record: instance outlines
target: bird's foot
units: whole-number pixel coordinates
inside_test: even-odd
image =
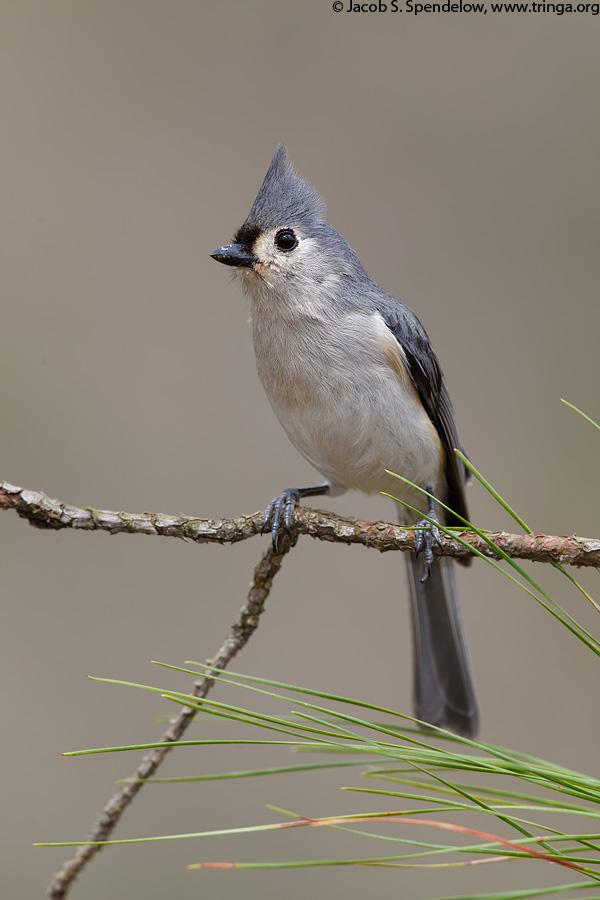
[[[261,531],[264,534],[269,528],[271,532],[273,549],[276,553],[278,549],[279,538],[283,528],[291,536],[292,517],[295,508],[298,504],[300,499],[300,492],[296,489],[285,489],[282,493],[273,499],[267,508],[263,521]],[[297,535],[296,537],[292,545],[296,543]]]
[[[429,511],[429,515],[433,522],[426,519],[421,520],[416,526],[415,547],[415,551],[417,556],[423,551],[424,573],[421,582],[425,582],[430,577],[431,571],[431,567],[434,561],[433,548],[434,543],[437,543],[440,548],[443,548],[440,537],[437,516],[434,509]]]

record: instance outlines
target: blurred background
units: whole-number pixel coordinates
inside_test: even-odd
[[[80,506],[222,517],[254,512],[285,486],[314,483],[315,475],[281,431],[256,378],[247,309],[239,288],[209,256],[244,220],[279,141],[286,142],[296,168],[326,196],[329,219],[355,248],[372,277],[418,312],[447,375],[462,439],[474,463],[537,532],[599,536],[596,494],[598,438],[593,428],[559,401],[563,396],[598,420],[599,212],[598,20],[592,15],[335,13],[329,0],[231,2],[25,2],[1,4],[1,346],[2,479]],[[61,758],[60,751],[155,740],[162,730],[155,717],[172,711],[158,696],[88,681],[87,673],[187,690],[191,680],[151,666],[152,658],[175,664],[214,655],[242,603],[267,537],[231,547],[197,546],[169,539],[35,530],[9,512],[0,515],[3,587],[1,645],[3,731],[1,868],[5,897],[37,898],[70,851],[31,848],[34,841],[83,839],[118,778],[132,773],[140,754]],[[304,540],[286,560],[257,633],[233,668],[410,710],[410,663],[403,565],[398,556]],[[590,654],[526,595],[482,563],[459,573],[462,604],[480,693],[483,739],[598,773],[597,665]],[[71,897],[214,897],[399,896],[417,898],[559,882],[564,876],[538,863],[459,870],[322,869],[285,872],[187,872],[187,862],[376,855],[380,848],[321,830],[301,829],[275,835],[121,847],[102,852],[75,885]],[[277,821],[266,802],[312,817],[367,808],[363,799],[338,791],[360,777],[351,772],[145,788],[114,837],[138,837]],[[202,774],[261,765],[265,755],[218,749],[172,753],[160,774]],[[598,633],[593,609],[556,573],[538,565],[532,572],[574,615]],[[326,504],[341,514],[394,520],[390,501],[352,494]],[[516,530],[508,516],[477,486],[469,491],[472,517],[482,528]],[[233,725],[196,725],[189,736],[237,736]],[[580,576],[592,593],[600,586],[595,570]],[[282,751],[267,757],[270,764],[290,763]]]

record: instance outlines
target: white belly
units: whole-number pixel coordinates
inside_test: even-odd
[[[420,509],[427,510],[427,498],[385,473],[388,469],[423,487],[439,488],[443,464],[440,440],[419,399],[417,393],[404,371],[401,349],[380,316],[373,316],[365,329],[365,319],[355,322],[345,319],[341,332],[350,337],[349,328],[357,329],[352,339],[341,343],[338,332],[323,334],[326,323],[314,322],[301,329],[253,326],[258,372],[272,407],[293,444],[332,486],[332,493],[354,488],[369,493],[384,491],[400,497]],[[350,344],[359,350],[351,355],[347,349]]]

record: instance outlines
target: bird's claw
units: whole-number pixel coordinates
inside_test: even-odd
[[[279,538],[282,527],[291,536],[292,519],[295,508],[298,504],[300,498],[298,489],[286,489],[279,495],[272,500],[266,510],[261,529],[261,533],[265,533],[270,528],[272,539],[273,550],[277,553],[278,549]],[[292,545],[296,543],[297,537],[295,538]]]
[[[443,550],[440,533],[437,523],[437,518],[435,514],[430,512],[430,517],[435,520],[431,522],[425,518],[418,523],[415,539],[415,551],[417,556],[423,551],[424,573],[421,582],[425,582],[430,576],[431,572],[431,567],[434,561],[433,548],[434,541]]]

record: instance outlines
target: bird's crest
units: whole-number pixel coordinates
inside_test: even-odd
[[[275,153],[261,187],[246,221],[242,227],[248,229],[254,227],[264,231],[281,226],[309,226],[322,219],[324,212],[324,201],[316,190],[310,183],[296,173],[284,145],[280,144]]]

